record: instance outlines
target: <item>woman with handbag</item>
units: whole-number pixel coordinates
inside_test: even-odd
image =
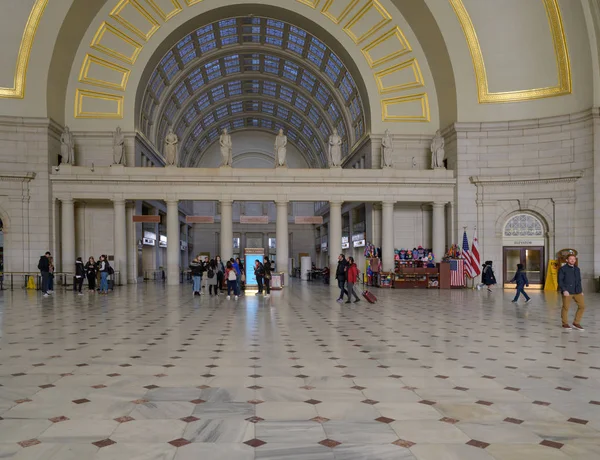
[[[255,263],[254,272],[258,286],[258,292],[254,295],[258,296],[263,294],[263,289],[264,269],[263,264],[261,264],[259,260],[256,260]]]

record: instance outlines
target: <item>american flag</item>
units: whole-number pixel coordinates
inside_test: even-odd
[[[473,267],[473,262],[471,254],[469,250],[469,246],[467,234],[465,229],[463,236],[463,244],[461,254],[462,259],[465,261],[464,268],[465,273],[471,278],[473,278],[476,276]]]
[[[481,273],[481,267],[480,269],[481,262],[480,255],[478,247],[477,228],[475,226],[474,232],[473,241],[470,254],[471,256],[473,274],[473,278],[479,276]]]
[[[451,259],[450,262],[451,278],[450,283],[452,287],[461,287],[465,286],[464,272],[465,268],[465,261],[462,259]]]

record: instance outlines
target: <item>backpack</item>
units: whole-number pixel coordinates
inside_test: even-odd
[[[211,280],[214,276],[214,272],[212,268],[209,268],[208,271],[208,278],[211,278]]]
[[[107,271],[109,275],[114,275],[114,270],[112,266],[108,264],[108,261],[107,263]]]
[[[235,270],[233,269],[232,268],[229,272],[228,276],[228,280],[230,281],[234,281],[237,280],[237,274]]]

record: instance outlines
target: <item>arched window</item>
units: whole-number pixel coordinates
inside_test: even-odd
[[[504,237],[544,237],[544,227],[541,221],[536,217],[530,214],[518,214],[509,219],[504,228]]]

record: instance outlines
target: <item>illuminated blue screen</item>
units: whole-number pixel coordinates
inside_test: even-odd
[[[255,261],[258,260],[261,264],[264,256],[260,254],[246,254],[245,259],[246,282],[246,286],[257,286],[257,282],[256,277],[254,272],[255,268]]]

